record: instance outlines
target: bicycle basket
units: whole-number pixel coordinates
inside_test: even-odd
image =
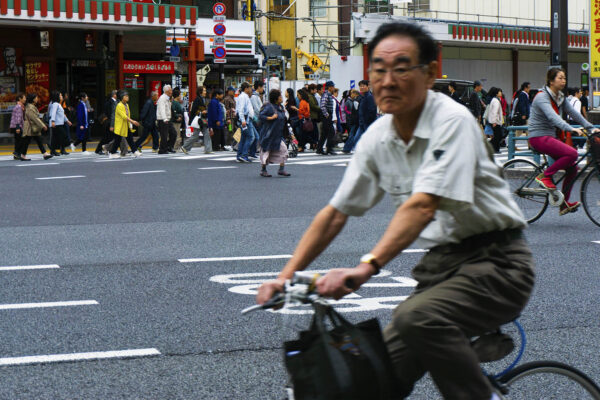
[[[588,140],[593,161],[596,168],[600,169],[600,133],[596,133],[592,135],[591,135]]]
[[[329,306],[314,303],[315,313],[311,326],[308,330],[301,332],[298,340],[284,343],[285,363],[294,388],[294,399],[299,400],[391,400],[395,398],[392,393],[393,377],[392,367],[378,321],[372,319],[353,325]],[[329,330],[324,326],[327,317],[333,325],[333,329]]]

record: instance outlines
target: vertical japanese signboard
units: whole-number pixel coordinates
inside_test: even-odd
[[[39,100],[38,108],[43,112],[45,111],[49,102],[50,93],[49,92],[49,62],[32,62],[25,64],[26,93],[37,93]]]
[[[590,74],[591,78],[600,78],[600,0],[591,0],[591,6],[590,45]]]

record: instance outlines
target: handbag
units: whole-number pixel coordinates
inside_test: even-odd
[[[314,303],[315,313],[310,328],[306,331],[301,332],[298,340],[284,343],[284,351],[285,363],[294,388],[294,399],[299,400],[329,400],[333,399],[356,400],[387,400],[394,399],[392,391],[394,381],[391,362],[381,332],[377,319],[371,319],[354,325],[347,321],[329,305]],[[325,325],[327,318],[333,326],[329,331]]]
[[[307,118],[302,120],[302,128],[304,132],[312,132],[314,129],[313,123],[311,119]]]

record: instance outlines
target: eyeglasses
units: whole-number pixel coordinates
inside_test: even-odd
[[[383,79],[389,71],[392,73],[393,80],[401,80],[407,78],[410,71],[421,68],[428,67],[424,64],[419,64],[414,66],[406,67],[397,67],[390,70],[382,68],[373,68],[369,69],[370,79],[373,81],[378,81]]]

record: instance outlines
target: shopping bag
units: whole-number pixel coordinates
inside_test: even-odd
[[[331,400],[335,399],[346,400],[387,400],[399,398],[392,394],[393,378],[392,366],[377,319],[371,319],[353,326],[330,306],[314,303],[315,313],[311,326],[307,331],[301,332],[298,340],[284,343],[285,364],[291,379],[296,400]],[[326,329],[326,318],[330,321],[333,329]]]
[[[194,128],[191,126],[187,126],[189,127],[186,127],[185,134],[187,138],[188,136],[188,138],[192,136],[194,131]]]
[[[238,128],[233,135],[233,139],[237,142],[239,143],[241,139],[241,128]]]
[[[199,115],[197,116],[195,116],[190,125],[192,127],[196,129],[200,129],[200,121],[201,119]]]
[[[312,120],[308,119],[304,119],[302,123],[302,128],[304,132],[311,132],[315,129],[314,128]]]

